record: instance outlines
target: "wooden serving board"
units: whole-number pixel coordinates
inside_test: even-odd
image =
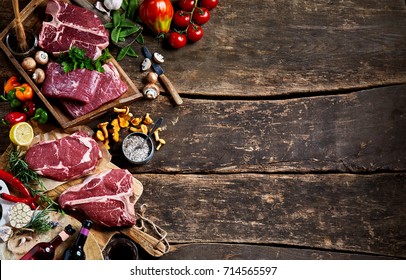
[[[127,105],[139,99],[143,96],[135,85],[118,63],[113,57],[108,61],[111,61],[117,69],[122,79],[128,86],[128,90],[123,95],[116,99],[105,104],[91,112],[77,118],[73,118],[58,106],[57,100],[53,100],[44,96],[38,86],[33,82],[31,78],[24,70],[21,66],[19,59],[14,56],[9,50],[5,44],[5,39],[7,35],[15,26],[15,19],[0,33],[0,47],[4,52],[22,76],[30,85],[47,108],[52,114],[61,126],[63,128],[67,128],[86,123],[98,117],[103,114],[108,110],[116,106],[122,106]],[[21,12],[21,19],[24,25],[27,29],[31,29],[38,35],[45,17],[45,10],[48,0],[32,0]],[[67,0],[62,0],[69,3],[71,2]]]
[[[159,257],[166,253],[168,249],[166,244],[148,233],[141,230],[137,226],[128,227],[110,228],[94,225],[91,231],[95,240],[98,245],[97,251],[105,248],[113,236],[117,234],[121,234],[126,236],[133,240],[138,245],[144,249],[147,253],[154,257]],[[47,189],[47,195],[56,202],[60,194],[71,187],[82,182],[87,177],[83,177],[66,182],[59,182],[48,179],[42,181]],[[33,124],[35,135],[46,139],[48,134],[57,135],[59,131],[55,133],[55,127],[51,124],[42,125],[38,126],[35,122]],[[105,159],[98,164],[96,173],[107,169],[120,168]],[[141,196],[143,189],[142,184],[133,175],[134,185],[135,185],[134,192],[137,200]],[[8,153],[12,146],[10,145],[6,151],[0,156],[0,168],[4,168],[8,162]],[[76,213],[71,211],[67,211],[67,214],[80,220],[86,218],[80,213]],[[66,130],[71,132],[76,131],[77,127]],[[89,127],[82,126],[81,130],[91,129]],[[105,154],[104,146],[101,146],[102,154]]]
[[[58,247],[55,252],[55,259],[62,259],[63,254],[66,249],[72,246],[81,228],[81,224],[78,220],[71,216],[66,214],[60,214],[55,212],[51,212],[50,215],[51,220],[56,222],[59,224],[47,233],[38,235],[33,235],[33,239],[22,246],[16,247],[16,253],[11,252],[7,247],[7,243],[0,243],[0,259],[7,260],[12,260],[19,259],[31,248],[36,244],[40,242],[48,242],[61,232],[69,223],[74,227],[76,231],[74,235],[70,237]],[[87,260],[102,260],[103,256],[102,252],[94,235],[92,229],[86,241],[84,248]],[[18,243],[18,238],[14,237],[8,242]]]

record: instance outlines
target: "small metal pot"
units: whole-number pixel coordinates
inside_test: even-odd
[[[139,132],[133,132],[125,137],[122,143],[122,151],[126,159],[130,162],[134,164],[140,165],[145,164],[150,161],[154,154],[155,146],[151,138],[148,138],[146,134]],[[145,139],[143,145],[139,146],[139,142]],[[145,149],[144,145],[147,145],[148,150]]]
[[[7,47],[10,51],[16,58],[20,58],[20,59],[25,57],[32,56],[36,50],[36,49],[38,45],[38,38],[36,34],[31,30],[26,30],[26,35],[27,41],[29,48],[27,51],[23,52],[19,51],[17,46],[18,46],[17,36],[16,35],[15,31],[12,31],[6,35],[6,37],[5,42]]]

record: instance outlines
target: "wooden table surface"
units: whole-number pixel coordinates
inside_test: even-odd
[[[150,113],[153,118],[164,117],[165,123],[161,135],[167,143],[148,164],[140,167],[128,164],[124,159],[117,144],[112,146],[113,163],[132,172],[144,184],[144,192],[139,202],[148,204],[147,216],[167,232],[172,250],[161,259],[381,259],[406,257],[406,7],[405,0],[312,1],[223,0],[212,13],[211,20],[204,27],[205,34],[202,40],[179,50],[172,50],[157,42],[146,32],[146,46],[165,55],[164,69],[184,100],[184,105],[176,107],[165,92],[155,101],[141,100],[130,105],[135,116]],[[125,58],[120,64],[139,88],[143,86],[140,56],[136,58]],[[0,1],[0,26],[3,30],[13,18],[11,1]],[[4,80],[17,73],[2,51],[0,57],[0,78]],[[0,152],[9,145],[8,128],[0,129]],[[113,116],[107,114],[88,124],[92,128]],[[4,101],[0,106],[2,117],[11,110]],[[137,51],[141,54],[141,45],[136,45]]]

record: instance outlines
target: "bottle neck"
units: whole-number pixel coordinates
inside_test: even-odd
[[[52,239],[49,243],[51,245],[55,248],[58,246],[70,236],[69,234],[64,231],[63,231],[59,233],[56,237]]]
[[[88,235],[90,231],[89,229],[82,227],[76,240],[74,246],[78,246],[83,247],[87,239]]]

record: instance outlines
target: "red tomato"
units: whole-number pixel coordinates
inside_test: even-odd
[[[177,49],[181,48],[185,46],[187,42],[187,40],[186,36],[175,31],[170,34],[168,40],[169,40],[169,44],[174,48]]]
[[[169,32],[170,26],[174,11],[172,4],[170,0],[144,0],[139,7],[139,14],[142,21],[145,24],[156,34],[164,34]]]
[[[214,8],[218,5],[218,0],[200,0],[199,5],[202,7],[204,7],[208,9],[208,10],[212,10]]]
[[[192,18],[195,24],[202,25],[208,22],[210,18],[210,13],[206,8],[202,7],[199,7],[194,10]]]
[[[195,42],[201,39],[202,38],[204,33],[202,28],[201,27],[201,26],[195,24],[191,24],[188,29],[187,32],[187,39],[193,42]]]
[[[179,0],[178,3],[180,8],[183,10],[190,12],[192,11],[195,5],[195,0]]]
[[[172,20],[173,22],[177,27],[185,29],[189,24],[191,19],[191,17],[190,12],[187,12],[183,10],[178,10],[174,15]]]

